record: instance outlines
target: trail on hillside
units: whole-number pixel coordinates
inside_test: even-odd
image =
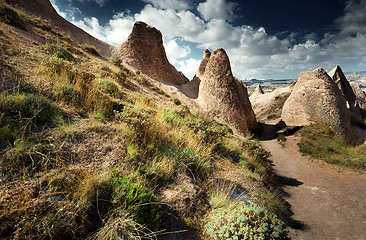
[[[319,160],[315,160],[302,156],[298,149],[297,143],[300,137],[292,136],[288,136],[284,146],[281,146],[276,139],[276,128],[272,125],[266,125],[261,142],[264,148],[272,154],[273,166],[283,194],[282,195],[288,206],[287,218],[286,222],[291,228],[291,234],[294,239],[308,240],[317,239],[366,239],[366,174],[329,164]]]

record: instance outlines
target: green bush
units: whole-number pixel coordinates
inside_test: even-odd
[[[262,240],[269,239],[289,239],[285,224],[273,214],[262,208],[252,205],[247,206],[245,202],[241,202],[231,210],[219,210],[212,214],[209,220],[210,220],[205,226],[205,233],[212,239],[218,240],[219,239],[235,240],[250,239]]]
[[[98,86],[99,90],[100,90],[105,93],[113,97],[117,98],[121,98],[123,97],[123,93],[120,90],[116,83],[115,84],[112,80],[100,78],[98,80],[97,78]]]
[[[82,47],[84,51],[92,54],[96,56],[100,56],[100,52],[93,46],[87,45],[83,45]]]
[[[0,150],[1,150],[13,144],[16,138],[14,131],[8,126],[3,126],[5,127],[0,127]]]
[[[60,46],[53,44],[46,44],[44,47],[47,52],[51,54],[57,56],[55,57],[60,58],[66,60],[70,62],[74,62],[76,61],[73,55],[66,49],[62,46]]]
[[[181,106],[181,101],[177,98],[173,98],[172,100],[174,104],[179,106],[180,104]]]
[[[25,123],[22,121],[27,121],[39,126],[47,124],[53,124],[55,120],[59,114],[59,109],[57,106],[46,99],[38,95],[30,94],[26,94],[10,95],[0,94],[0,107],[4,112],[3,119],[10,123],[15,125]]]
[[[146,226],[151,230],[158,230],[160,226],[161,212],[161,207],[157,199],[152,192],[151,192],[142,185],[139,182],[136,176],[126,175],[121,177],[116,171],[112,171],[112,182],[115,189],[113,200],[114,205],[118,208],[126,209],[131,212],[134,218],[137,222]]]
[[[26,30],[26,28],[25,24],[17,12],[5,6],[0,5],[0,21],[5,22],[5,23],[17,28],[24,30]]]

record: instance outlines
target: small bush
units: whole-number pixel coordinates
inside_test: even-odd
[[[152,192],[151,192],[142,185],[135,176],[128,176],[130,175],[120,176],[116,171],[112,171],[112,182],[115,189],[113,200],[114,205],[130,211],[134,219],[139,223],[144,225],[152,230],[156,230],[160,228],[161,207],[157,199]]]
[[[213,213],[205,227],[205,232],[210,239],[230,240],[255,239],[289,239],[285,224],[274,215],[263,208],[257,207],[253,205],[247,205],[243,202],[239,202],[233,209],[227,210],[219,210]]]
[[[26,30],[26,28],[25,24],[17,12],[5,6],[0,5],[0,21],[5,22],[5,23],[17,28],[24,30]]]
[[[66,60],[70,62],[76,62],[75,57],[66,49],[62,46],[60,46],[53,44],[46,44],[44,47],[47,52],[51,54],[57,56],[55,57],[60,58]]]
[[[109,79],[104,79],[100,78],[96,80],[99,86],[99,90],[100,90],[105,93],[113,97],[118,98],[122,98],[123,96],[123,94],[116,83],[113,81]]]
[[[178,106],[181,105],[181,101],[177,98],[173,98],[172,100],[174,104]]]
[[[91,53],[91,54],[96,56],[100,56],[100,52],[93,46],[87,45],[83,45],[82,47],[85,52]]]
[[[0,151],[9,146],[13,145],[14,142],[16,138],[16,136],[13,130],[8,126],[3,126],[5,127],[0,127]]]
[[[58,107],[43,97],[37,95],[31,94],[8,95],[0,94],[0,107],[4,112],[3,118],[7,120],[10,124],[15,125],[25,124],[27,122],[32,123],[39,126],[43,125],[48,124],[52,125],[56,119],[60,112]]]

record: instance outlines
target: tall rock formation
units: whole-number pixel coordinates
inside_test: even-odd
[[[337,85],[321,67],[311,72],[302,72],[291,94],[285,103],[282,112],[282,119],[287,125],[296,126],[308,125],[311,123],[318,121],[328,124],[337,134],[342,135],[345,139],[350,140],[352,136],[349,111],[346,107],[346,102],[342,94]]]
[[[218,49],[209,54],[208,50],[204,51],[203,63],[201,63],[197,76],[198,75],[201,81],[199,88],[199,95],[198,100],[199,104],[203,110],[212,114],[221,122],[225,123],[237,133],[243,135],[249,135],[249,129],[255,128],[256,122],[255,116],[248,98],[247,90],[244,84],[239,80],[233,77],[229,60],[229,59],[224,49]]]
[[[362,90],[357,82],[351,82],[350,84],[356,97],[356,99],[358,103],[360,108],[366,109],[366,95],[364,91]]]
[[[329,75],[334,81],[338,86],[342,93],[342,94],[348,103],[348,107],[350,111],[351,114],[356,118],[360,119],[361,117],[359,107],[357,102],[356,97],[350,84],[344,74],[339,65],[338,65],[332,69],[329,73]]]
[[[136,22],[133,27],[132,31],[127,40],[119,46],[119,49],[116,55],[122,59],[124,63],[137,69],[151,77],[166,84],[182,85],[190,81],[181,73],[177,71],[168,61],[163,44],[162,35],[160,31],[155,28],[150,26],[143,22]]]

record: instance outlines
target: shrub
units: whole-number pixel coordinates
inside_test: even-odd
[[[181,101],[177,98],[173,98],[172,100],[174,104],[179,106],[180,104],[181,106]]]
[[[210,216],[209,221],[205,226],[205,233],[212,239],[229,239],[233,240],[252,239],[289,239],[285,224],[273,214],[262,208],[252,205],[247,205],[243,202],[239,202],[233,209],[227,210],[219,210],[215,212]]]
[[[96,56],[100,56],[100,52],[93,46],[87,45],[86,44],[82,46],[82,47],[84,51],[92,54]]]
[[[117,98],[121,98],[123,97],[123,93],[120,90],[117,84],[113,81],[109,79],[104,79],[100,78],[96,80],[99,86],[99,90],[100,90],[105,93],[113,97]]]
[[[47,52],[51,54],[57,56],[55,57],[60,58],[66,60],[70,62],[74,62],[76,61],[73,55],[66,49],[62,46],[60,46],[53,44],[46,44],[44,47]]]
[[[139,181],[136,176],[130,175],[120,176],[117,171],[112,171],[112,182],[115,189],[113,200],[114,205],[127,210],[130,211],[134,219],[139,223],[144,225],[152,230],[156,230],[160,228],[161,207],[153,193],[144,187]]]
[[[5,127],[0,127],[0,153],[1,151],[1,150],[13,144],[16,138],[16,136],[13,130],[8,126],[3,126]]]
[[[4,112],[4,118],[15,125],[24,123],[23,121],[29,122],[39,126],[47,124],[53,124],[60,112],[58,107],[43,97],[38,95],[30,94],[26,94],[10,95],[0,94],[0,107]]]
[[[17,28],[24,30],[26,30],[26,28],[25,24],[17,12],[5,6],[0,5],[0,21],[5,22],[5,23]]]

